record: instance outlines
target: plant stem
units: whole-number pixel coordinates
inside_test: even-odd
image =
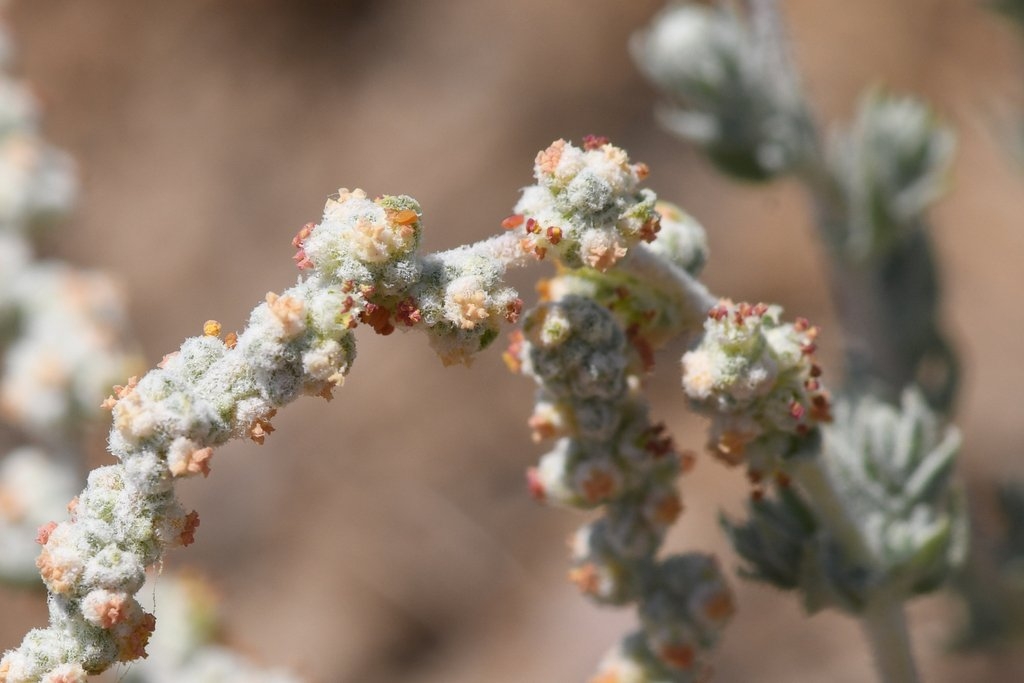
[[[810,503],[826,526],[828,532],[838,543],[847,557],[861,565],[870,566],[874,564],[873,555],[864,540],[858,527],[842,504],[842,493],[837,491],[828,471],[823,457],[819,454],[812,458],[807,458],[799,461],[791,473],[795,480],[808,497]]]
[[[881,683],[917,683],[918,679],[899,592],[881,588],[870,598],[860,615],[860,620],[872,650]],[[872,555],[857,526],[841,504],[841,494],[837,491],[822,459],[818,457],[800,462],[793,472],[793,476],[808,496],[811,503],[828,526],[828,530],[851,559],[868,566],[872,565]]]
[[[919,679],[914,661],[902,604],[896,597],[884,594],[875,597],[868,603],[861,620],[866,636],[872,649],[880,681],[884,683],[917,683]]]

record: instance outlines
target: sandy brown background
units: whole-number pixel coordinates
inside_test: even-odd
[[[79,160],[83,189],[76,218],[45,245],[47,254],[114,272],[125,284],[146,356],[156,360],[213,317],[235,328],[267,290],[285,288],[295,277],[289,241],[300,224],[318,218],[325,196],[341,185],[416,196],[425,208],[427,249],[448,247],[494,233],[529,179],[534,152],[557,137],[607,134],[653,168],[650,186],[685,206],[709,228],[713,256],[705,278],[714,291],[741,299],[777,301],[824,324],[823,351],[835,360],[837,346],[813,235],[798,187],[742,188],[718,177],[698,157],[652,123],[653,92],[641,81],[626,52],[626,41],[662,4],[655,0],[336,0],[13,0],[11,18],[23,69],[47,104],[47,134]],[[230,640],[266,661],[294,666],[325,683],[555,683],[585,680],[598,658],[633,621],[629,613],[594,609],[565,580],[565,537],[582,517],[536,505],[525,495],[521,472],[541,454],[524,427],[533,392],[527,381],[506,373],[495,348],[470,369],[444,369],[417,335],[374,338],[363,331],[357,367],[332,404],[307,399],[282,412],[265,447],[243,442],[221,449],[211,478],[186,487],[185,497],[203,516],[196,546],[173,554],[167,567],[198,566],[222,588]],[[965,358],[963,470],[972,477],[1024,478],[1021,441],[1024,227],[1024,173],[1013,167],[995,130],[1006,112],[1023,106],[1024,42],[972,0],[788,0],[784,5],[809,90],[824,117],[846,117],[862,87],[878,82],[931,97],[961,130],[962,140],[952,192],[935,212],[935,235],[947,286],[946,321]],[[805,620],[791,597],[737,581],[741,609],[716,658],[719,682],[869,681],[870,661],[853,621],[829,614]],[[1009,652],[956,658],[944,652],[953,605],[936,597],[913,606],[914,643],[929,681],[1024,681],[1022,658]],[[745,493],[739,476],[705,460],[682,485],[687,509],[670,547],[714,549],[731,569],[737,563],[715,527],[717,508],[737,510]],[[683,411],[674,350],[661,355],[653,389],[658,411],[684,445],[700,446],[703,426]],[[13,646],[28,627],[46,620],[41,599],[0,589],[0,649]]]

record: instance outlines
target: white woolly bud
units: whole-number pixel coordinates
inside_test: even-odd
[[[538,442],[544,439],[564,436],[572,431],[571,421],[572,417],[570,408],[564,404],[554,403],[546,401],[537,401],[533,413],[529,419],[528,424],[532,430],[532,436],[534,441]]]
[[[665,201],[657,201],[655,208],[661,219],[657,239],[650,243],[648,248],[653,252],[663,257],[692,275],[698,274],[707,260],[709,252],[706,231],[694,218],[677,206]]]
[[[134,599],[124,592],[116,592],[103,589],[98,589],[89,592],[81,601],[80,608],[83,616],[87,621],[95,626],[106,629],[110,629],[114,626],[127,620],[131,612],[137,608],[132,605]]]
[[[34,683],[39,677],[29,659],[28,652],[16,651],[8,651],[0,661],[0,680],[4,683]],[[25,650],[29,650],[26,643]]]
[[[678,5],[661,13],[649,30],[635,46],[640,54],[640,59],[648,74],[659,86],[668,89],[691,87],[693,83],[706,83],[722,88],[731,76],[728,70],[729,65],[743,50],[743,36],[735,22],[727,19],[721,12],[693,5]]]
[[[621,604],[636,597],[636,575],[635,568],[627,558],[623,558],[610,547],[605,537],[606,523],[600,520],[582,527],[572,536],[571,545],[573,565],[569,578],[583,594],[601,603],[608,604]]]
[[[450,283],[445,291],[445,313],[447,318],[460,328],[471,330],[488,319],[489,315],[488,310],[489,298],[487,293],[476,278],[472,276],[463,276]]]
[[[548,309],[541,322],[536,338],[537,343],[547,348],[557,346],[567,339],[573,330],[566,310],[562,307],[553,307]]]
[[[303,371],[312,379],[318,381],[329,381],[335,384],[340,383],[343,374],[347,369],[348,355],[340,344],[333,339],[329,339],[305,352],[303,356]]]
[[[199,517],[195,511],[188,512],[176,501],[172,501],[158,509],[153,524],[153,533],[162,545],[169,547],[186,546],[194,542],[194,536],[196,529],[199,525]]]
[[[603,272],[615,265],[628,252],[624,242],[614,230],[590,230],[580,239],[580,252],[585,263],[592,268]]]
[[[538,466],[534,471],[534,480],[538,495],[547,501],[562,504],[570,504],[578,498],[568,481],[567,476],[570,471],[570,463],[572,456],[570,439],[563,438],[558,440],[554,448],[541,458]]]
[[[155,452],[149,451],[144,451],[137,456],[125,462],[123,473],[125,481],[130,487],[147,495],[154,495],[168,491],[172,487],[171,476],[166,461]]]
[[[210,471],[210,460],[212,456],[212,447],[201,447],[196,441],[183,437],[178,437],[171,444],[167,452],[167,467],[172,475],[177,477],[186,476],[191,476],[202,473],[206,477]]]
[[[349,191],[341,189],[337,199],[328,200],[323,219],[300,243],[303,254],[319,272],[343,279],[361,271],[351,269],[356,262],[373,268],[408,256],[415,250],[419,240],[419,206],[415,201],[405,197],[386,197],[371,201],[362,190]]]
[[[145,580],[145,568],[141,557],[134,552],[122,550],[118,545],[112,543],[104,547],[93,555],[86,564],[83,581],[87,585],[98,588],[105,588],[111,590],[119,590],[133,594],[141,588]]]
[[[305,310],[305,303],[300,299],[291,295],[280,296],[272,292],[268,292],[266,296],[266,302],[269,319],[279,328],[278,335],[283,340],[291,339],[301,334],[306,329]]]
[[[84,572],[88,550],[77,526],[71,523],[63,522],[51,530],[36,563],[45,584],[52,593],[61,594],[70,594],[76,590],[78,582]]]

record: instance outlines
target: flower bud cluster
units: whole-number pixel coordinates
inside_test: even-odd
[[[271,419],[279,408],[305,393],[329,399],[348,371],[355,354],[352,330],[361,322],[386,335],[398,325],[426,330],[445,361],[463,361],[493,340],[499,320],[515,320],[520,305],[514,291],[500,281],[505,268],[523,260],[523,252],[506,237],[423,258],[415,256],[420,224],[419,206],[412,198],[387,196],[372,200],[359,190],[341,193],[327,203],[321,224],[305,226],[295,238],[297,266],[307,272],[297,285],[279,294],[271,292],[253,311],[244,332],[224,335],[217,321],[207,321],[200,336],[190,338],[141,379],[132,378],[103,403],[113,411],[109,450],[121,463],[93,471],[85,491],[73,502],[71,520],[46,525],[38,540],[44,546],[36,563],[51,595],[51,627],[32,631],[17,650],[9,651],[0,662],[0,683],[18,683],[52,679],[64,666],[95,674],[118,662],[142,658],[155,621],[133,598],[142,585],[146,568],[157,563],[168,549],[192,544],[200,517],[177,502],[173,488],[177,479],[210,473],[214,449],[234,437],[247,437],[260,444],[273,429]],[[213,658],[209,664],[218,670],[224,658]]]
[[[821,423],[831,420],[829,399],[819,380],[821,369],[814,361],[816,329],[800,318],[793,324],[780,322],[781,309],[777,306],[737,304],[724,300],[708,312],[703,339],[695,349],[684,354],[682,384],[695,409],[710,416],[712,421],[709,445],[711,452],[730,465],[745,463],[752,472],[771,473],[780,467],[777,458],[794,452],[801,437],[807,436]]]
[[[540,288],[546,299],[559,300],[572,295],[594,300],[612,312],[624,331],[632,351],[637,353],[646,370],[654,364],[654,349],[671,339],[698,328],[712,299],[694,278],[703,266],[707,255],[706,236],[702,227],[679,208],[666,202],[658,201],[657,206],[662,227],[655,242],[636,246],[618,267],[602,272],[588,268],[565,270],[557,277],[541,283]]]
[[[173,478],[209,473],[212,448],[203,444],[216,441],[232,419],[242,422],[251,437],[260,441],[270,429],[267,406],[293,393],[296,360],[306,376],[302,390],[325,392],[337,382],[351,355],[351,345],[329,341],[304,347],[293,342],[309,322],[334,321],[341,307],[329,296],[320,297],[307,314],[299,297],[269,295],[259,323],[276,331],[253,344],[249,367],[221,361],[221,378],[245,395],[218,402],[200,391],[181,390],[222,359],[224,349],[239,345],[236,335],[215,342],[220,326],[208,322],[204,334],[164,361],[162,376],[130,381],[106,402],[115,409],[119,421],[111,440],[125,464],[93,472],[87,491],[78,497],[78,441],[84,424],[99,414],[100,401],[114,380],[131,375],[137,363],[127,341],[122,299],[111,281],[102,274],[77,270],[61,263],[33,263],[29,236],[69,207],[75,189],[69,161],[39,137],[35,102],[24,86],[0,75],[0,350],[0,408],[5,419],[52,448],[20,448],[0,460],[0,579],[38,586],[40,573],[51,594],[51,627],[30,632],[20,649],[0,659],[0,681],[78,682],[116,662],[142,657],[155,621],[132,596],[140,587],[145,566],[154,563],[166,547],[191,543],[199,518],[176,503],[170,489]],[[134,680],[295,681],[290,674],[261,671],[224,649],[199,641],[195,623],[176,623],[171,611],[164,641],[193,644],[172,669],[133,670]],[[385,249],[371,224],[350,248],[370,266],[382,261],[373,249]],[[67,508],[72,521],[59,525],[51,521]],[[236,370],[253,381],[236,383],[230,374]]]
[[[661,427],[650,423],[647,406],[639,391],[639,373],[644,369],[614,314],[593,300],[577,295],[569,295],[540,305],[526,316],[523,336],[515,340],[509,354],[512,364],[539,384],[537,404],[530,422],[536,439],[557,438],[555,446],[528,475],[531,491],[539,500],[586,509],[604,504],[604,516],[578,530],[573,540],[571,580],[588,596],[602,604],[637,603],[652,649],[679,680],[687,680],[703,667],[702,652],[711,647],[732,610],[731,596],[713,560],[695,569],[693,556],[673,557],[660,561],[655,558],[667,530],[683,509],[674,480],[693,463],[689,454],[679,454]],[[719,603],[718,619],[709,621],[704,618],[711,601]]]
[[[656,567],[649,596],[641,606],[640,615],[643,629],[625,638],[604,659],[591,683],[696,683],[709,680],[712,670],[706,654],[733,613],[733,598],[715,559],[706,555],[691,553],[670,557]],[[688,614],[689,620],[680,620],[679,614]]]
[[[469,363],[475,353],[487,347],[497,337],[502,321],[516,322],[522,303],[514,289],[505,285],[502,278],[510,260],[522,257],[518,252],[510,259],[496,258],[488,242],[421,257],[416,252],[421,232],[421,212],[418,202],[407,196],[386,196],[370,200],[362,190],[342,190],[326,206],[321,224],[305,226],[296,238],[298,267],[308,268],[325,279],[340,282],[353,323],[364,322],[380,334],[389,335],[396,329],[424,329],[444,364]]]
[[[678,206],[668,201],[660,200],[656,202],[655,208],[660,217],[660,228],[657,239],[647,244],[650,250],[691,275],[696,276],[700,273],[708,259],[709,251],[706,232],[699,222]]]
[[[304,393],[327,395],[346,373],[355,352],[347,319],[341,313],[346,294],[314,276],[279,295],[271,293],[252,313],[247,331],[221,339],[219,325],[207,323],[204,335],[186,340],[179,351],[167,356],[158,368],[118,389],[108,401],[114,415],[109,447],[122,463],[92,471],[85,491],[73,503],[71,520],[47,526],[38,538],[43,547],[36,564],[51,595],[51,627],[30,632],[19,649],[7,653],[0,662],[0,682],[43,681],[62,665],[77,665],[89,673],[98,673],[117,661],[129,661],[145,655],[145,646],[156,622],[133,597],[143,583],[146,568],[158,562],[168,548],[192,544],[199,521],[198,514],[182,507],[173,493],[175,479],[209,473],[212,450],[233,436],[247,436],[260,443],[272,429],[270,419],[278,407]]]
[[[603,516],[579,530],[573,538],[571,580],[596,603],[616,605],[638,603],[644,632],[639,641],[648,658],[630,665],[635,674],[604,671],[596,681],[656,680],[651,672],[663,671],[666,681],[697,681],[706,667],[705,653],[713,644],[733,609],[732,597],[714,561],[700,556],[656,557],[667,530],[683,509],[675,479],[692,465],[692,455],[678,453],[663,427],[652,423],[640,387],[641,374],[653,364],[653,348],[670,337],[698,326],[708,305],[706,294],[684,268],[699,269],[706,248],[702,229],[675,208],[662,207],[673,215],[666,246],[633,245],[629,256],[614,263],[568,270],[541,286],[542,302],[526,315],[522,334],[515,337],[505,358],[511,368],[533,378],[539,386],[534,412],[529,421],[535,440],[555,439],[555,445],[528,474],[529,489],[538,500],[585,509],[603,506]],[[574,251],[565,265],[578,265]]]
[[[829,158],[831,172],[842,191],[845,207],[844,234],[835,238],[841,242],[837,245],[850,260],[857,262],[887,254],[912,231],[922,228],[924,211],[944,192],[955,145],[955,136],[925,103],[911,97],[901,97],[871,90],[862,100],[857,117],[849,130],[837,133],[832,140]]]
[[[385,335],[397,329],[422,328],[444,362],[466,362],[495,338],[500,322],[517,320],[522,303],[502,279],[506,269],[544,254],[533,227],[545,216],[566,221],[543,237],[563,264],[591,266],[593,274],[617,264],[648,297],[612,310],[585,296],[568,294],[546,303],[530,316],[513,360],[541,384],[534,426],[539,437],[560,437],[557,446],[530,477],[536,495],[579,507],[607,506],[605,517],[579,533],[575,544],[573,580],[600,602],[638,601],[645,630],[657,656],[680,678],[703,668],[697,648],[709,648],[733,605],[715,565],[691,557],[654,559],[667,527],[682,510],[674,480],[691,463],[649,419],[638,376],[647,364],[640,350],[658,330],[684,331],[709,307],[707,292],[678,264],[696,270],[703,250],[699,229],[680,221],[671,243],[656,251],[636,242],[653,239],[660,225],[652,192],[635,190],[644,167],[629,163],[623,152],[603,141],[589,140],[584,151],[558,142],[538,157],[538,185],[527,190],[509,232],[476,244],[429,256],[417,256],[421,225],[420,205],[407,196],[370,197],[360,191],[342,191],[327,203],[321,223],[305,225],[293,239],[301,282],[280,294],[271,293],[254,309],[244,332],[224,335],[215,320],[140,379],[132,378],[103,403],[113,411],[109,448],[121,463],[93,471],[85,491],[71,503],[69,521],[45,524],[37,537],[43,548],[36,563],[51,595],[51,626],[29,632],[21,646],[0,658],[0,683],[71,680],[144,656],[156,621],[135,599],[148,569],[170,548],[193,543],[199,516],[180,505],[173,492],[177,479],[210,474],[214,448],[237,436],[263,443],[276,410],[304,393],[329,398],[355,359],[352,329],[362,323]],[[639,309],[650,299],[653,315]]]
[[[656,197],[651,190],[637,188],[648,173],[646,165],[631,163],[625,151],[608,143],[604,138],[589,136],[582,149],[560,139],[538,154],[534,168],[536,184],[525,189],[511,216],[503,224],[520,238],[523,249],[542,259],[550,251],[564,264],[573,268],[586,266],[605,272],[624,256],[631,247],[641,241],[651,242],[658,232],[660,218],[654,207]]]
[[[788,171],[798,162],[804,152],[801,129],[802,103],[797,91],[773,72],[772,47],[754,31],[749,22],[732,8],[712,7],[687,2],[671,4],[655,17],[650,28],[634,37],[632,45],[635,60],[648,78],[669,97],[670,103],[660,114],[666,127],[704,147],[713,161],[729,173],[748,179],[763,180]]]

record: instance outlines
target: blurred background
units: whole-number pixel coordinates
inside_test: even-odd
[[[661,0],[517,0],[178,0],[170,2],[15,0],[9,12],[21,68],[45,104],[47,137],[77,158],[82,180],[81,204],[70,224],[52,232],[45,253],[117,275],[129,294],[135,327],[151,364],[214,318],[236,330],[265,292],[294,282],[291,237],[303,223],[319,218],[324,198],[340,186],[416,196],[425,210],[425,249],[442,249],[493,234],[531,178],[533,156],[555,138],[605,134],[652,168],[650,187],[685,207],[707,227],[713,255],[704,277],[713,292],[740,300],[773,301],[820,324],[826,372],[838,376],[839,351],[811,220],[797,186],[735,186],[653,123],[654,94],[629,60],[626,41],[661,7]],[[183,497],[203,516],[196,546],[171,554],[167,568],[197,566],[223,593],[229,641],[267,663],[290,665],[322,683],[583,681],[634,618],[627,612],[593,608],[566,580],[566,537],[584,518],[537,505],[526,494],[522,473],[543,451],[528,440],[532,386],[504,369],[498,343],[469,369],[444,369],[420,336],[397,334],[384,340],[360,329],[360,354],[349,380],[331,404],[307,399],[282,412],[265,446],[239,442],[220,450],[210,479],[183,485]],[[877,83],[926,96],[959,128],[961,138],[954,182],[933,218],[945,289],[945,321],[966,365],[958,419],[966,435],[961,470],[973,481],[1024,479],[1020,398],[1024,384],[1024,308],[1016,300],[1024,284],[1024,173],[1009,157],[999,129],[1024,108],[1024,46],[1010,26],[972,0],[787,0],[783,5],[807,86],[823,119],[846,119],[863,87]],[[867,681],[873,679],[868,652],[853,621],[832,614],[805,619],[793,597],[736,580],[740,610],[715,660],[718,681]],[[1010,649],[966,656],[947,652],[958,605],[940,596],[915,603],[910,614],[915,647],[928,681],[1024,681],[1024,654]],[[715,550],[730,570],[738,563],[716,527],[718,509],[739,511],[748,488],[740,475],[704,458],[681,486],[687,511],[670,537],[669,548]],[[687,415],[678,385],[678,347],[660,354],[652,385],[656,416],[667,421],[680,445],[700,449],[705,425]],[[46,622],[42,598],[0,587],[0,650],[16,645],[27,628]],[[97,428],[94,464],[106,463],[103,428]],[[514,280],[530,299],[537,269]],[[974,502],[983,518],[989,508],[983,494]]]

